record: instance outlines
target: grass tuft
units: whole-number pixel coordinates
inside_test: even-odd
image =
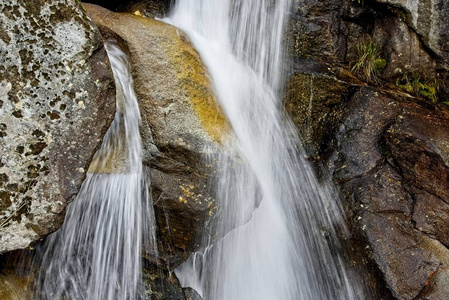
[[[363,77],[366,81],[377,81],[377,74],[385,68],[387,63],[386,60],[379,57],[379,49],[377,43],[370,39],[367,41],[361,42],[357,44],[356,48],[357,52],[357,58],[356,62],[352,65],[352,71],[359,76]]]

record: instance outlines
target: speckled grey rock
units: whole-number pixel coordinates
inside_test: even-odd
[[[449,62],[449,24],[447,21],[449,14],[449,2],[445,0],[375,0],[378,2],[385,3],[402,8],[407,12],[411,25],[429,48],[448,62]]]
[[[66,207],[77,193],[92,157],[111,121],[115,110],[115,91],[106,53],[100,44],[99,33],[85,15],[77,1],[65,0],[53,0],[49,1],[31,0],[24,1],[6,0],[0,3],[0,253],[26,247],[59,227],[62,221]]]

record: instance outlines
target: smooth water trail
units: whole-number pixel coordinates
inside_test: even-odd
[[[219,175],[215,178],[213,187],[220,210],[216,230],[204,238],[203,250],[192,255],[190,259],[176,270],[183,285],[193,287],[207,300],[265,300],[331,299],[336,300],[365,299],[354,280],[350,284],[349,275],[339,254],[339,244],[335,227],[342,222],[338,202],[329,191],[319,186],[301,153],[298,137],[290,120],[285,116],[280,98],[284,78],[282,69],[283,55],[282,42],[283,30],[290,7],[290,0],[177,0],[170,16],[166,21],[184,30],[190,37],[208,68],[211,75],[219,102],[232,126],[232,135],[224,144],[224,149],[218,160]],[[216,242],[211,236],[218,236]]]
[[[35,299],[83,299],[100,300],[139,299],[141,284],[141,249],[144,242],[155,246],[154,225],[154,217],[147,184],[142,170],[141,153],[141,143],[139,131],[140,114],[129,70],[129,64],[126,56],[114,43],[108,42],[106,47],[116,83],[117,103],[115,118],[92,162],[86,178],[77,196],[69,207],[62,227],[56,232],[48,237],[45,243],[38,250],[42,256],[41,271],[37,278]]]

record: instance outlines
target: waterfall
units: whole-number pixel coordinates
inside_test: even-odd
[[[95,155],[86,178],[77,196],[68,208],[63,226],[56,232],[48,237],[45,243],[37,251],[42,254],[41,270],[37,277],[35,299],[86,299],[99,300],[128,299],[133,300],[139,298],[141,285],[141,247],[145,242],[154,245],[154,218],[146,181],[143,175],[141,156],[141,143],[139,131],[140,114],[129,71],[129,66],[126,55],[113,43],[107,42],[106,47],[116,83],[117,97],[117,107],[114,121],[106,134],[101,147]]]
[[[284,79],[282,67],[283,57],[282,40],[283,30],[290,7],[289,0],[177,0],[171,14],[165,21],[183,29],[189,36],[199,52],[211,75],[218,100],[232,127],[232,134],[223,144],[223,152],[217,160],[219,174],[214,180],[215,195],[220,211],[215,232],[210,232],[204,239],[203,250],[194,254],[175,271],[183,286],[189,286],[197,290],[205,300],[233,300],[364,299],[362,293],[346,268],[339,253],[339,244],[334,225],[342,223],[339,202],[328,189],[319,186],[298,145],[298,137],[291,122],[284,113],[280,97]]]

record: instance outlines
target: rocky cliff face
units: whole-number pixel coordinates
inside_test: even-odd
[[[438,79],[441,84],[441,88],[447,91],[448,87],[448,79],[449,55],[448,51],[449,41],[447,22],[441,21],[448,17],[449,9],[446,1],[366,0],[359,1],[342,0],[308,1],[295,1],[294,15],[290,25],[291,29],[289,47],[296,60],[304,58],[314,58],[320,61],[324,61],[337,65],[348,65],[358,60],[357,46],[362,43],[371,40],[378,46],[378,56],[386,60],[386,65],[380,75],[385,80],[395,80],[403,76],[412,74],[430,79]]]
[[[449,115],[446,107],[436,103],[449,101],[449,3],[443,0],[324,0],[294,1],[293,14],[286,39],[292,62],[286,96],[286,107],[300,131],[305,149],[321,178],[330,177],[340,193],[352,233],[351,250],[355,258],[350,262],[373,292],[372,299],[446,299],[449,294]],[[0,149],[0,253],[26,247],[59,227],[66,206],[76,194],[95,151],[112,118],[115,105],[112,77],[99,33],[76,2],[67,0],[37,1],[7,1],[0,3]],[[213,199],[207,188],[209,175],[215,170],[203,160],[206,148],[214,151],[228,128],[227,122],[215,104],[206,71],[185,35],[172,26],[136,15],[114,13],[93,5],[86,5],[89,14],[101,30],[103,37],[116,39],[130,54],[136,91],[141,107],[145,165],[152,182],[152,191],[159,231],[161,258],[171,270],[199,246],[198,239],[214,212]],[[150,264],[145,273],[150,299],[197,297],[193,292],[182,291],[177,280]],[[130,5],[111,1],[103,4],[148,16],[163,15],[168,1],[138,1]],[[26,281],[4,272],[0,276],[0,298],[20,299],[17,288],[25,289]],[[352,68],[360,59],[360,49],[371,43],[374,63],[381,63],[367,75]],[[413,77],[430,89],[430,81],[438,84],[434,97],[404,87]]]
[[[418,97],[409,90],[399,88],[397,84],[405,75],[435,80],[439,86],[438,96],[441,103],[447,100],[448,75],[447,68],[448,57],[447,46],[449,42],[446,25],[440,21],[448,17],[449,4],[443,1],[341,1],[307,1],[295,2],[295,15],[290,25],[289,46],[294,63],[287,88],[286,107],[301,133],[304,146],[319,175],[332,178],[341,195],[353,236],[352,249],[362,255],[351,261],[351,265],[375,276],[363,279],[372,289],[374,299],[444,299],[448,296],[449,263],[447,206],[448,202],[449,166],[449,113],[447,108],[422,95]],[[357,74],[352,67],[360,58],[360,44],[376,44],[376,57],[385,60],[384,68],[377,70],[373,80]]]
[[[91,159],[113,117],[115,109],[114,85],[107,57],[100,41],[98,30],[91,23],[77,2],[68,0],[38,1],[20,1],[8,0],[0,2],[0,176],[0,253],[27,247],[44,236],[56,230],[61,225],[66,207],[77,193]]]

